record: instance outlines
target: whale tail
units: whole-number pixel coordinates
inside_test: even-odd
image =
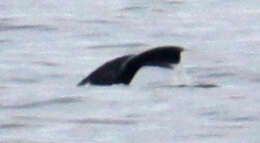
[[[181,58],[181,53],[183,50],[183,48],[175,46],[162,46],[164,47],[160,47],[149,50],[137,55],[128,55],[117,58],[106,63],[93,72],[88,76],[76,85],[80,86],[84,85],[87,83],[95,84],[100,85],[108,85],[120,83],[129,84],[133,78],[136,72],[143,66],[157,66],[165,68],[171,68],[171,64],[177,64],[180,62]]]
[[[180,62],[181,58],[181,53],[183,50],[183,48],[174,46],[162,46],[164,47],[160,47],[149,50],[135,56],[134,56],[125,62],[122,66],[122,71],[121,75],[119,79],[120,82],[125,84],[129,84],[133,78],[135,74],[141,67],[146,66],[155,66],[171,68],[171,64],[177,64]]]

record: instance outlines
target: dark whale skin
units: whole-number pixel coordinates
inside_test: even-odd
[[[88,76],[78,83],[78,87],[84,85],[88,83],[96,85],[105,85],[120,84],[120,83],[128,85],[131,81],[136,73],[141,67],[146,66],[157,66],[165,68],[170,68],[172,63],[173,64],[177,64],[180,62],[181,58],[181,53],[184,49],[182,47],[174,46],[163,46],[159,47],[148,50],[136,55],[127,55],[120,57],[114,59],[107,62],[88,75]]]

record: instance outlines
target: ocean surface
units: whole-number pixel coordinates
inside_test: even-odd
[[[260,19],[260,0],[255,0],[131,0],[97,1],[87,0],[69,1],[57,0],[1,0],[0,5],[0,143],[174,143],[260,143]],[[96,86],[90,85],[78,88],[76,84],[99,66],[105,62],[119,56],[138,53],[154,47],[164,45],[176,45],[184,47],[181,64],[171,70],[154,67],[144,67],[139,71],[130,85]]]

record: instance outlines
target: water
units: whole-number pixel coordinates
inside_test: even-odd
[[[28,1],[2,0],[0,4],[0,118],[0,143],[76,143],[80,142],[89,143],[125,142],[132,143],[148,142],[157,143],[179,142],[184,143],[233,142],[240,143],[256,143],[260,141],[260,103],[259,90],[260,76],[260,47],[260,20],[259,1],[225,0],[209,0],[205,1],[193,0],[178,0],[100,1],[64,1],[56,0],[36,1],[32,0]],[[182,57],[182,64],[172,71],[158,68],[144,68],[138,72],[130,86],[116,85],[108,87],[88,86],[81,88],[76,87],[77,83],[93,70],[106,61],[121,55],[140,52],[160,45],[180,45],[186,49]]]

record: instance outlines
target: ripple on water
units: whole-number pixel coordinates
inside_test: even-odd
[[[260,77],[257,77],[252,79],[250,80],[257,83],[260,83]]]
[[[198,135],[194,135],[199,138],[208,138],[217,137],[218,138],[223,137],[226,135],[223,133],[212,133],[208,132],[210,133],[196,134]]]
[[[122,125],[137,124],[138,122],[137,120],[123,119],[115,119],[99,118],[85,118],[87,119],[71,120],[69,121],[71,122],[81,124],[109,124]]]
[[[14,77],[8,80],[14,83],[31,84],[39,83],[42,81],[40,80],[35,79],[31,78],[19,77]]]
[[[63,98],[49,99],[51,100],[40,101],[36,101],[31,103],[16,105],[7,105],[1,106],[1,108],[12,109],[22,109],[33,108],[47,106],[57,104],[64,104],[73,103],[80,102],[82,101],[80,97],[61,97]]]
[[[182,4],[186,1],[180,0],[170,0],[166,1],[167,3],[168,4],[175,4],[173,5],[178,4]]]
[[[120,11],[126,12],[131,11],[135,11],[147,9],[147,7],[141,6],[126,6],[128,7],[121,8]]]
[[[207,109],[206,110],[208,111],[201,111],[203,112],[199,113],[199,116],[203,116],[208,117],[214,120],[221,120],[223,121],[236,123],[249,122],[258,121],[259,119],[259,117],[254,116],[250,115],[246,116],[245,114],[245,116],[227,115],[227,113],[225,112],[212,109],[211,110]]]
[[[206,88],[204,89],[212,88],[216,88],[220,87],[216,84],[206,83],[200,83],[196,84],[192,84],[190,85],[186,84],[172,85],[161,85],[156,88],[163,88],[161,87],[166,88]]]
[[[52,31],[57,30],[57,28],[49,25],[14,25],[0,24],[0,32],[7,31],[12,31],[25,30],[40,31]]]
[[[79,22],[83,23],[92,24],[114,24],[118,22],[108,19],[93,19],[91,20],[80,20]]]
[[[0,19],[0,28],[1,26],[2,25],[11,21],[14,21],[16,19],[5,17],[1,18]]]
[[[83,34],[77,35],[79,34],[77,34],[72,37],[81,38],[95,38],[100,37],[98,38],[103,37],[108,37],[112,34],[104,32],[98,32],[94,31],[96,32],[91,32]]]
[[[235,74],[230,72],[222,72],[220,73],[211,73],[204,76],[214,78],[226,77],[235,76]]]
[[[0,86],[0,89],[5,89],[9,87],[6,86]]]
[[[192,87],[201,88],[215,88],[220,87],[218,85],[214,84],[208,84],[200,83],[195,85]]]
[[[144,43],[140,43],[136,42],[138,43],[129,43],[115,44],[98,45],[89,46],[88,48],[93,49],[108,48],[128,48],[139,47],[143,47],[148,45]]]
[[[226,121],[236,122],[240,122],[238,123],[243,122],[248,122],[257,121],[260,119],[258,117],[254,116],[240,116],[236,117],[233,117],[229,119],[226,119]]]
[[[55,62],[45,61],[35,61],[31,62],[31,64],[40,65],[42,66],[55,67],[59,66],[59,64]]]
[[[34,121],[41,122],[39,121],[50,122],[68,123],[79,124],[97,124],[120,125],[130,125],[139,123],[139,120],[134,119],[122,118],[89,118],[73,119],[55,118],[44,117],[34,116],[16,116],[15,119],[20,120]]]
[[[0,129],[15,129],[22,128],[26,128],[29,126],[25,124],[13,123],[7,123],[5,124],[0,124]]]
[[[44,143],[42,141],[40,142],[35,140],[31,140],[17,139],[9,139],[7,140],[3,140],[3,142],[0,142],[1,143]]]
[[[3,43],[7,43],[8,41],[9,40],[4,40],[0,39],[0,44]]]
[[[215,68],[217,67],[194,67],[189,69],[186,71],[190,74],[196,74],[199,76],[197,77],[204,78],[220,78],[234,76],[237,74],[235,73],[233,68],[221,67]]]

